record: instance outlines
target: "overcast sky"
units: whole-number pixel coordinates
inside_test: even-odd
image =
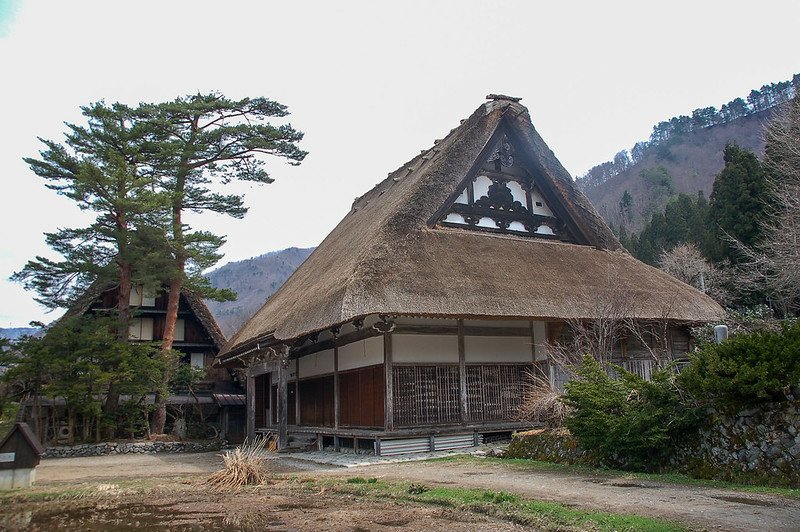
[[[48,1],[0,0],[0,49],[2,112],[0,155],[3,189],[0,195],[0,327],[24,326],[31,320],[51,321],[60,313],[45,314],[28,293],[6,279],[32,256],[48,253],[41,233],[84,223],[87,218],[68,201],[47,190],[20,158],[39,153],[37,136],[61,140],[65,121],[80,122],[79,106],[102,99],[130,103],[167,100],[183,94],[217,90],[230,97],[265,96],[290,106],[292,125],[307,134],[301,146],[311,153],[299,168],[275,160],[270,169],[276,183],[247,190],[248,215],[242,220],[205,217],[194,224],[228,236],[225,263],[292,246],[316,246],[350,208],[351,201],[470,115],[489,92],[521,96],[542,136],[573,176],[648,137],[653,124],[696,108],[724,103],[766,83],[787,80],[800,70],[797,39],[800,1],[545,2],[519,1],[274,2],[130,1]]]

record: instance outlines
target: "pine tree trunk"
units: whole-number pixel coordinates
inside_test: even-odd
[[[82,417],[82,442],[86,443],[89,441],[90,433],[90,418],[85,413]]]
[[[173,368],[171,351],[173,346],[175,329],[185,269],[186,255],[182,221],[183,197],[185,190],[186,179],[189,174],[188,160],[189,154],[185,152],[181,158],[179,168],[177,173],[172,208],[172,226],[176,271],[175,276],[170,282],[169,287],[168,302],[161,348],[166,361],[162,383],[165,389],[173,374]],[[151,421],[150,430],[151,434],[162,434],[166,423],[166,405],[167,397],[160,392],[155,397],[155,408]],[[198,125],[199,115],[194,120],[190,143],[194,141]]]
[[[75,441],[75,419],[76,417],[74,408],[68,408],[68,428],[69,432],[68,439],[68,445],[70,446],[74,445]]]
[[[121,342],[129,342],[130,312],[130,298],[132,287],[132,265],[124,261],[120,261],[119,282],[117,308],[117,339]],[[108,424],[105,428],[104,435],[105,439],[113,439],[115,435],[115,413],[119,405],[119,386],[117,382],[112,380],[109,384],[103,409],[104,418]]]

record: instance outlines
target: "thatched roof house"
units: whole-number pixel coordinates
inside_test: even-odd
[[[514,98],[494,96],[440,141],[398,169],[353,203],[352,209],[296,272],[230,340],[219,355],[221,364],[254,364],[254,355],[260,360],[298,359],[323,349],[341,347],[348,332],[363,342],[362,322],[378,321],[381,335],[413,316],[419,329],[426,318],[439,335],[447,326],[455,336],[456,326],[492,327],[486,320],[511,320],[513,329],[529,323],[528,343],[542,344],[530,331],[547,323],[594,316],[598,312],[597,293],[624,288],[635,301],[637,319],[670,319],[677,323],[705,322],[719,316],[722,309],[706,295],[633,258],[623,248],[536,131],[526,108]],[[392,426],[387,406],[383,421],[387,428]],[[391,379],[381,379],[390,394]]]

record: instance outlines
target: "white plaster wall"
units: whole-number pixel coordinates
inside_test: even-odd
[[[300,378],[302,379],[319,375],[330,374],[334,372],[334,349],[329,349],[299,358],[300,366]]]
[[[490,178],[483,175],[479,175],[475,180],[473,185],[474,197],[476,201],[482,197],[488,195],[489,187],[493,184]]]
[[[532,190],[531,197],[533,205],[533,214],[548,216],[553,217],[554,215],[548,206],[544,199],[538,191]],[[541,206],[537,206],[536,203],[541,203]]]
[[[514,181],[510,181],[506,184],[512,194],[513,200],[521,203],[523,207],[527,207],[527,199],[525,191],[522,188],[520,184]]]
[[[542,361],[547,359],[547,352],[546,348],[547,342],[546,323],[541,321],[533,321],[534,342],[535,354],[535,359],[538,361]]]
[[[434,335],[412,334],[393,334],[392,339],[392,356],[393,362],[402,363],[416,363],[420,362],[433,363],[458,363],[458,335]]]
[[[344,371],[357,368],[379,364],[382,364],[384,360],[383,341],[383,336],[377,336],[342,346],[338,348],[339,362],[339,371]]]
[[[445,222],[454,223],[458,224],[465,225],[467,224],[463,216],[457,213],[449,213],[445,219],[444,220]]]
[[[464,322],[465,326],[495,327],[523,328],[528,329],[529,327],[529,322],[524,320],[465,320]]]
[[[533,359],[530,337],[469,336],[465,336],[465,359],[467,363],[531,363]]]
[[[399,325],[421,325],[444,326],[457,326],[457,320],[453,319],[429,318],[404,316],[399,316],[395,322]]]

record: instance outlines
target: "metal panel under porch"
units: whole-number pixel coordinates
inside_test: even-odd
[[[289,440],[304,444],[308,447],[313,446],[318,450],[328,450],[368,454],[379,456],[390,456],[410,453],[442,451],[466,448],[480,445],[495,440],[508,438],[514,431],[531,427],[531,423],[511,422],[509,423],[484,424],[470,426],[458,425],[447,427],[429,427],[425,430],[415,429],[401,429],[390,432],[379,430],[355,429],[342,429],[336,430],[329,427],[290,427],[288,433]],[[271,429],[257,429],[257,433],[270,435]]]

